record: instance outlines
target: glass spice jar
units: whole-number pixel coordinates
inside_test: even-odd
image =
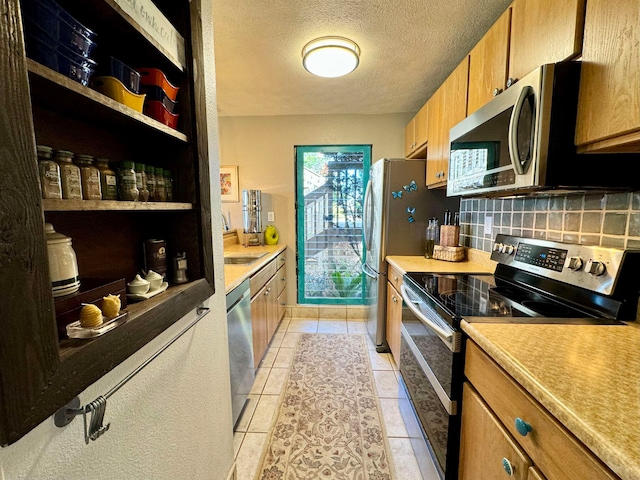
[[[136,181],[136,185],[139,191],[139,200],[145,202],[149,201],[149,191],[147,187],[146,174],[146,165],[139,163],[135,163]]]
[[[149,201],[157,201],[155,195],[156,186],[155,173],[155,167],[147,165],[145,168],[147,187],[149,194]]]
[[[60,168],[60,175],[62,190],[62,199],[82,199],[82,189],[80,169],[77,165],[73,164],[73,153],[65,150],[56,150],[54,153],[54,159]]]
[[[60,169],[59,164],[52,160],[53,150],[51,147],[41,145],[37,145],[37,153],[42,195],[43,199],[62,199],[62,190],[60,178]]]
[[[100,172],[94,164],[93,158],[91,155],[77,154],[75,157],[75,162],[80,168],[83,198],[85,200],[101,200],[102,198],[100,178]]]
[[[166,201],[168,202],[172,202],[173,200],[173,182],[170,170],[165,169],[164,171],[165,191]]]
[[[130,161],[122,161],[118,170],[118,198],[122,201],[137,201],[139,197],[139,191],[136,185],[136,178],[134,168],[134,162]]]
[[[164,170],[161,168],[155,168],[156,191],[155,197],[155,201],[166,202],[166,195],[164,175]]]
[[[118,200],[117,183],[116,175],[115,171],[110,168],[108,159],[104,158],[96,158],[95,163],[100,173],[100,178],[102,198],[104,200]]]

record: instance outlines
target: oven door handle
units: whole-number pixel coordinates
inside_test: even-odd
[[[403,283],[400,287],[402,297],[408,307],[425,326],[434,331],[453,352],[456,348],[454,337],[455,332],[448,332],[428,318],[416,307],[421,303],[419,299],[414,298]]]

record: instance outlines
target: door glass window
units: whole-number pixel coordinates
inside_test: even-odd
[[[371,160],[371,145],[357,145],[353,146],[296,146],[297,270],[298,304],[364,304],[364,283],[361,268],[364,257],[362,235],[363,196]]]

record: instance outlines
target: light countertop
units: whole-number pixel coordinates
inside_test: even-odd
[[[640,327],[633,322],[623,326],[601,325],[547,325],[463,323],[462,328],[472,339],[610,468],[624,480],[640,480]]]
[[[490,259],[490,254],[473,249],[467,249],[466,260],[458,262],[453,262],[431,259],[427,259],[422,256],[398,256],[394,255],[386,257],[386,261],[392,265],[403,273],[411,272],[440,273],[493,273],[495,269],[496,263]]]
[[[246,279],[249,278],[276,257],[278,254],[286,249],[286,244],[255,246],[245,247],[238,243],[224,246],[224,254],[230,254],[244,253],[253,254],[261,252],[267,252],[267,254],[260,258],[255,262],[249,265],[224,264],[225,288],[225,292],[229,293]]]

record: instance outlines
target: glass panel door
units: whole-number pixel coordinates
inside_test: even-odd
[[[353,145],[349,146],[296,146],[296,176],[298,304],[364,304],[364,283],[361,268],[364,257],[362,237],[362,223],[364,188],[367,182],[371,159],[371,145]]]

